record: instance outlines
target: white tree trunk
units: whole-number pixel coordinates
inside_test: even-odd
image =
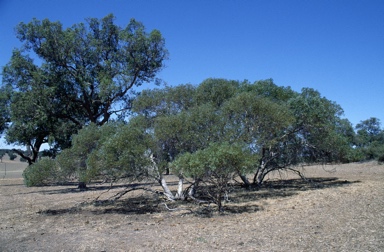
[[[166,181],[162,175],[159,181],[163,190],[164,195],[170,200],[173,201],[177,198],[172,194],[172,193],[167,184]]]
[[[176,194],[176,198],[179,199],[184,200],[185,198],[185,196],[183,192],[183,184],[184,180],[183,177],[179,177],[178,186],[177,192]]]

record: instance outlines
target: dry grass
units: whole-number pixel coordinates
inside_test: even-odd
[[[96,186],[87,191],[78,191],[75,186],[60,186],[29,188],[23,186],[22,179],[14,178],[0,179],[0,251],[384,251],[384,167],[372,162],[368,163],[331,166],[312,166],[305,169],[306,176],[311,179],[311,183],[305,183],[296,177],[289,175],[283,175],[283,182],[271,176],[263,189],[246,192],[236,186],[230,196],[232,201],[226,204],[225,215],[205,214],[204,207],[193,206],[194,213],[181,209],[186,206],[168,205],[172,207],[178,207],[181,211],[168,211],[161,203],[161,199],[147,192],[137,191],[126,195],[115,204],[84,204],[84,202],[91,202],[106,189],[101,186]],[[106,199],[119,191],[122,187],[115,187],[100,197]]]
[[[9,179],[16,178],[21,178],[23,170],[27,167],[28,163],[24,162],[19,162],[20,158],[19,156],[14,160],[10,160],[8,154],[5,154],[2,158],[0,164],[0,179],[5,179],[5,178]]]

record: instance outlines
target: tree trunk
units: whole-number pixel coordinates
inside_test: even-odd
[[[176,195],[176,198],[179,199],[184,200],[185,198],[185,196],[183,190],[183,185],[184,179],[181,177],[179,177],[178,188]]]
[[[159,182],[163,190],[164,195],[170,200],[173,201],[175,200],[175,196],[173,195],[166,182],[164,178],[164,177],[160,176],[162,177],[159,180]]]
[[[259,167],[258,167],[253,179],[253,184],[260,185],[261,185],[262,182],[266,174],[265,175],[265,171],[266,163],[267,163],[264,158],[265,157],[265,153],[266,151],[264,147],[262,150],[262,157],[260,161]]]
[[[239,176],[243,182],[246,189],[249,189],[250,187],[250,183],[247,177],[245,176],[247,175],[239,174]]]
[[[198,187],[200,180],[201,179],[195,179],[194,183],[191,185],[188,191],[188,196],[192,198],[193,200],[196,192],[196,188]]]
[[[162,188],[163,189],[163,193],[169,200],[173,201],[175,200],[175,196],[173,195],[166,182],[163,175],[159,170],[157,163],[156,163],[154,154],[151,154],[150,157],[153,167],[154,172],[157,174],[156,179]]]
[[[88,189],[85,182],[79,182],[78,187],[78,189],[83,190],[87,190]]]
[[[217,200],[217,204],[219,213],[221,213],[223,211],[222,200],[223,195],[222,194],[222,190],[220,187],[220,192],[219,190],[217,197],[218,195]]]
[[[37,160],[40,148],[44,141],[44,140],[43,136],[42,138],[36,138],[34,145],[30,144],[27,144],[27,148],[28,147],[30,151],[28,152],[29,156],[24,154],[24,152],[20,150],[15,149],[11,149],[23,158],[27,160],[28,164],[31,165],[37,161],[35,160]]]

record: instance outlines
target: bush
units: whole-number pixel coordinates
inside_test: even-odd
[[[8,153],[10,160],[15,160],[17,157],[17,155],[12,152],[8,152]]]
[[[43,159],[38,162],[26,168],[23,173],[24,181],[25,185],[29,187],[34,186],[41,186],[54,183],[58,181],[59,177],[59,169],[56,162],[54,160],[50,159]]]

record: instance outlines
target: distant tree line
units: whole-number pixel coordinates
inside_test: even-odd
[[[6,153],[7,154],[8,154],[10,160],[15,160],[17,157],[17,152],[16,154],[13,150],[9,149],[0,149],[0,157],[1,161],[2,159]],[[26,162],[26,160],[22,158],[20,158],[21,163],[22,162]],[[28,155],[27,151],[21,151],[26,155]]]

